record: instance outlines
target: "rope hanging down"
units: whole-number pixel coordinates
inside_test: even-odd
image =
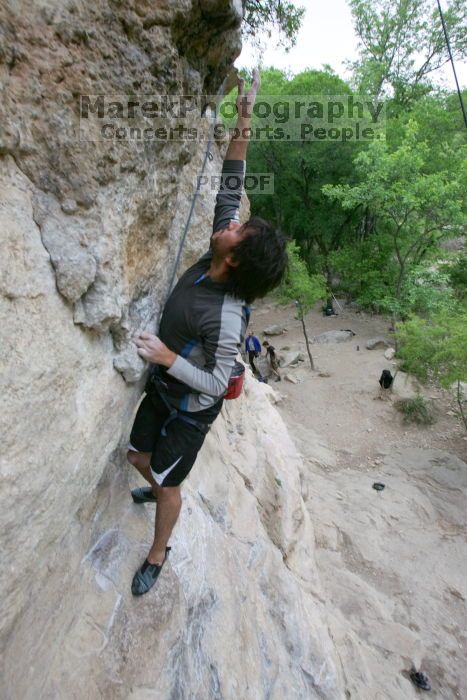
[[[457,88],[457,91],[463,115],[465,125],[467,128],[467,117],[465,108],[456,72],[450,44],[446,26],[443,13],[441,7],[440,0],[437,0],[437,3],[447,47]]]
[[[215,124],[215,118],[220,103],[224,94],[225,86],[229,76],[227,76],[222,83],[216,97],[216,111],[210,127],[208,142],[205,153],[201,169],[198,175],[196,190],[193,196],[189,212],[177,253],[164,305],[162,305],[159,312],[157,325],[159,327],[160,317],[165,304],[172,290],[174,281],[176,276],[182,253],[191,222],[192,217],[197,198],[199,194],[201,179],[204,173],[208,157],[212,160],[212,155],[210,152],[213,136]]]

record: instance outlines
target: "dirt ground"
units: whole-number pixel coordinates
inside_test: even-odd
[[[270,385],[284,397],[277,405],[304,458],[302,492],[315,526],[317,564],[326,592],[331,632],[342,662],[349,698],[361,700],[403,700],[425,694],[411,683],[408,673],[412,665],[428,674],[432,685],[431,698],[467,698],[466,635],[467,564],[465,498],[467,488],[467,442],[465,430],[455,414],[457,407],[454,394],[429,386],[422,391],[434,404],[437,420],[429,427],[404,424],[391,396],[382,397],[378,382],[382,369],[396,370],[397,364],[384,358],[384,349],[365,349],[366,341],[379,335],[391,339],[388,320],[343,308],[336,317],[325,317],[316,309],[305,320],[310,338],[328,330],[351,329],[355,334],[351,341],[335,344],[311,344],[316,371],[311,371],[308,360],[294,369],[280,370],[298,378],[297,385],[284,380]],[[288,332],[270,339],[279,355],[284,347],[307,354],[300,322],[294,318],[294,306],[280,307],[267,299],[253,310],[250,327],[263,342],[263,329],[275,323],[286,327]],[[385,483],[385,490],[378,492],[371,487],[375,481]]]

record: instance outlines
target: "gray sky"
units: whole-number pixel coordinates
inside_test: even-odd
[[[283,69],[289,68],[295,73],[310,68],[320,69],[327,62],[342,78],[349,77],[342,61],[356,58],[357,39],[354,32],[351,14],[346,0],[330,0],[326,3],[321,0],[296,0],[297,5],[306,7],[306,12],[301,30],[298,35],[296,45],[288,54],[281,48],[277,49],[277,41],[272,37],[262,55],[262,63],[258,64],[258,57],[249,46],[245,45],[240,56],[234,61],[237,68],[259,65],[265,67],[272,66]],[[455,83],[450,64],[444,67],[439,76],[446,87],[455,90]],[[462,87],[467,87],[467,64],[456,61],[456,68],[459,81]],[[446,7],[446,0],[443,0],[442,7]],[[437,3],[433,0],[434,8]]]

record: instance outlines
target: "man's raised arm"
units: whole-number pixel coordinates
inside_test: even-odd
[[[256,68],[253,72],[253,80],[251,88],[245,96],[244,91],[244,78],[238,78],[238,93],[236,102],[237,112],[237,120],[236,127],[229,144],[222,167],[221,181],[216,201],[213,224],[213,233],[228,226],[230,220],[239,221],[239,211],[246,167],[246,156],[250,135],[251,119],[257,91],[260,84],[259,73]]]
[[[224,160],[246,160],[246,156],[250,135],[251,122],[257,91],[260,85],[259,71],[254,68],[252,86],[245,96],[244,91],[244,78],[238,77],[238,93],[236,102],[237,112],[237,118],[236,131],[232,137]]]

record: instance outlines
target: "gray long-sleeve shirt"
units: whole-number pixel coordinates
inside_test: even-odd
[[[215,282],[204,276],[210,266],[213,254],[211,249],[183,274],[169,297],[163,311],[158,336],[178,356],[170,368],[159,368],[161,376],[169,386],[168,398],[172,405],[183,411],[196,413],[196,419],[208,423],[212,422],[220,410],[236,356],[243,342],[249,318],[249,309],[245,302],[230,295],[226,284]],[[221,185],[217,195],[212,232],[225,228],[231,220],[239,221],[239,209],[246,164],[244,160],[224,160]],[[238,176],[226,181],[229,174]]]

